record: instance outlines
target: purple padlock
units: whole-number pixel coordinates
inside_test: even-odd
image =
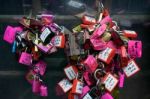
[[[32,55],[26,52],[22,52],[21,57],[20,55],[19,63],[30,66],[32,63]]]
[[[104,50],[106,48],[106,44],[103,40],[99,39],[90,39],[91,42],[93,46],[94,50]]]
[[[43,85],[41,85],[40,88],[40,95],[45,97],[48,96],[48,91],[47,86]]]
[[[35,93],[39,93],[40,91],[41,82],[39,81],[40,80],[35,77],[32,84],[32,92]]]
[[[92,78],[90,73],[86,71],[85,71],[83,75],[84,79],[86,82],[88,86],[94,85],[93,84],[94,82]]]

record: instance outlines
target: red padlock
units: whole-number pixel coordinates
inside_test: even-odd
[[[79,79],[74,79],[73,82],[72,91],[71,92],[75,94],[82,94],[83,84],[84,83],[78,80]]]
[[[82,19],[83,23],[88,25],[95,24],[96,24],[96,19],[95,18],[90,16],[84,15]]]
[[[129,30],[123,30],[123,35],[130,38],[136,38],[137,37],[137,33],[135,31]]]
[[[51,41],[53,45],[59,48],[64,48],[65,44],[65,35],[61,34],[63,35],[59,35],[55,36],[54,37]]]

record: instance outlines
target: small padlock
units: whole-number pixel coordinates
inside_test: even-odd
[[[29,70],[27,74],[25,76],[26,80],[31,84],[33,83],[34,77],[36,74],[33,70]]]
[[[84,62],[85,66],[88,72],[89,71],[91,73],[93,73],[96,69],[98,66],[97,60],[96,59],[93,55],[89,55],[85,61]]]
[[[67,66],[64,70],[65,73],[68,79],[71,80],[75,79],[77,75],[78,71],[78,69],[74,66]]]
[[[19,63],[30,66],[32,63],[32,55],[26,52],[22,52],[21,57],[20,55]]]
[[[42,96],[47,97],[48,95],[48,91],[47,86],[43,85],[41,85],[40,88],[40,96]]]
[[[127,66],[128,62],[128,57],[127,52],[125,46],[121,46],[120,51],[121,61],[122,67]]]
[[[53,45],[59,48],[64,48],[65,44],[65,36],[63,35],[58,35],[54,36],[54,38],[50,41],[54,44]]]
[[[68,79],[64,79],[62,80],[58,83],[59,87],[63,90],[64,93],[68,92],[72,87],[73,86],[71,82],[70,84],[70,81]]]
[[[130,57],[135,58],[140,58],[142,55],[142,42],[137,40],[129,40],[128,43],[128,55],[129,53]]]
[[[108,64],[109,64],[115,55],[116,51],[115,53],[115,49],[107,47],[107,48],[100,52],[98,56],[98,60],[99,59],[104,62]]]
[[[73,84],[71,92],[75,94],[80,94],[81,96],[83,87],[83,82],[79,81],[81,80],[75,79],[73,80]]]
[[[35,75],[32,85],[32,92],[35,93],[39,93],[40,91],[41,82],[40,82],[38,77]]]
[[[85,24],[89,25],[94,24],[96,23],[96,19],[95,18],[90,16],[84,15],[82,18],[82,22]]]
[[[81,99],[87,94],[90,90],[89,86],[84,86],[82,90],[82,94],[80,96]]]

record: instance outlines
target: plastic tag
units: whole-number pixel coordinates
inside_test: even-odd
[[[43,76],[45,72],[47,64],[43,61],[41,60],[36,64],[35,65],[38,69],[39,67],[39,71],[40,75],[42,75]]]
[[[83,84],[82,82],[76,79],[74,80],[73,81],[72,93],[77,94],[82,94]]]
[[[84,64],[86,65],[87,72],[88,71],[91,73],[93,73],[96,69],[98,65],[97,61],[93,55],[89,55],[85,61],[84,60]]]
[[[93,99],[89,94],[88,92],[83,98],[84,99]]]
[[[42,96],[46,96],[44,97],[48,96],[48,91],[47,86],[41,85],[40,88],[40,95]]]
[[[123,30],[124,36],[128,37],[135,38],[137,37],[137,33],[135,31],[129,30]]]
[[[78,70],[77,69],[75,66],[69,66],[65,68],[64,71],[68,79],[71,80],[75,79],[77,75]]]
[[[4,40],[11,44],[14,42],[15,38],[16,32],[15,28],[11,27],[12,26],[7,26],[7,27],[4,34],[3,40]]]
[[[104,50],[106,48],[106,44],[103,40],[99,39],[90,39],[91,42],[93,46],[94,50]]]
[[[20,57],[19,62],[20,63],[26,65],[31,65],[32,59],[32,55],[28,53],[24,52],[23,51]]]
[[[99,99],[115,99],[108,93],[104,93],[106,94],[102,95],[103,96]]]
[[[112,20],[109,15],[107,16],[100,21],[101,26],[102,25],[112,21]]]
[[[68,79],[65,79],[61,80],[58,84],[62,89],[65,93],[69,91],[72,87],[72,83],[70,83]]]
[[[104,62],[108,64],[110,63],[112,59],[115,55],[115,49],[107,47],[107,48],[99,53],[98,58],[99,59]]]
[[[91,39],[93,39],[97,38],[102,35],[105,31],[107,27],[106,23],[105,25],[104,23],[103,25],[96,29],[93,33],[91,37]]]
[[[121,61],[122,67],[126,66],[128,62],[128,58],[127,53],[125,46],[121,46],[121,51],[120,49],[121,54],[120,52],[121,56]]]
[[[140,58],[142,55],[142,42],[140,41],[129,40],[128,43],[128,53],[130,56],[131,57],[136,58],[136,57]]]
[[[127,66],[123,68],[123,70],[126,76],[129,77],[133,75],[139,71],[140,69],[137,64],[136,64],[134,60],[131,60],[129,61]]]
[[[113,76],[112,74],[108,73],[104,78],[102,82],[105,84],[105,88],[110,92],[112,92],[112,91],[116,86],[118,82],[118,79]]]

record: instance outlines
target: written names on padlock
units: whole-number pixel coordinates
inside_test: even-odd
[[[105,85],[106,90],[108,90],[109,92],[113,92],[112,91],[116,86],[118,82],[118,79],[114,77],[111,73],[108,73],[103,79],[103,81],[102,81]]]
[[[92,74],[86,71],[83,73],[83,75],[84,79],[88,86],[94,85],[93,84],[93,80],[91,75]]]
[[[83,84],[84,83],[76,79],[73,80],[72,93],[77,94],[82,94]]]
[[[123,68],[123,70],[126,76],[129,77],[130,77],[139,71],[140,71],[140,69],[134,60],[130,60],[127,65],[127,66]]]
[[[68,79],[71,80],[75,79],[77,75],[78,71],[76,67],[74,66],[67,66],[64,70],[65,73]]]
[[[115,49],[107,47],[107,48],[99,53],[98,58],[99,59],[104,62],[108,64],[110,63],[112,59],[115,55]]]
[[[61,87],[59,88],[62,88],[63,92],[65,92],[65,93],[69,91],[72,87],[73,86],[71,82],[70,84],[70,81],[68,79],[64,79],[62,80],[57,84]]]

